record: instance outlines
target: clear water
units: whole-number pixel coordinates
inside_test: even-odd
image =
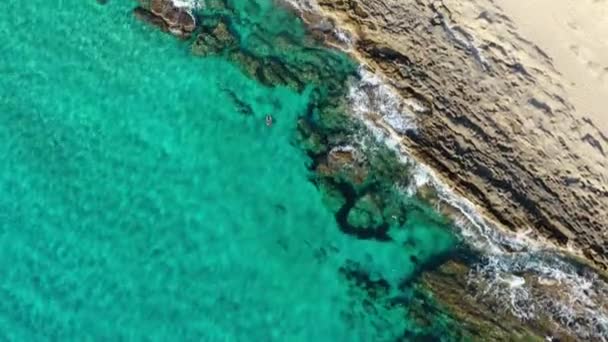
[[[427,261],[448,250],[453,243],[449,234],[423,214],[412,215],[397,241],[410,241],[410,248],[398,243],[358,240],[341,232],[317,188],[309,181],[308,157],[294,142],[297,119],[309,104],[309,89],[299,92],[283,87],[268,87],[254,81],[226,59],[193,57],[187,44],[132,19],[133,2],[113,0],[103,7],[94,1],[4,0],[0,25],[0,340],[17,341],[122,341],[376,341],[393,340],[405,334],[439,332],[444,323],[440,317],[431,316],[434,323],[423,326],[408,317],[408,305],[386,305],[388,298],[411,298],[413,289],[398,285],[412,279],[418,269],[411,256]],[[240,1],[234,7],[251,21],[243,21],[239,27],[244,47],[256,44],[255,25],[274,27],[277,35],[287,26],[297,38],[305,33],[295,18],[266,1]],[[385,297],[374,297],[345,277],[338,269],[354,263],[392,285]],[[231,99],[234,93],[254,110],[250,115],[243,115]],[[267,112],[275,115],[275,126],[268,128],[263,122]]]

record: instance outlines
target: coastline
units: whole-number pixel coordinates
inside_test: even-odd
[[[523,211],[497,214],[496,206],[503,210],[507,199],[486,197],[502,190],[491,181],[493,168],[502,156],[493,156],[484,125],[478,121],[485,118],[474,110],[486,109],[487,103],[472,95],[468,88],[474,89],[480,81],[491,99],[499,102],[499,108],[509,110],[507,104],[512,104],[520,110],[522,103],[504,103],[514,94],[502,93],[508,90],[497,78],[509,70],[516,69],[518,77],[510,80],[508,86],[525,88],[519,95],[536,91],[538,86],[552,75],[548,71],[539,82],[521,62],[497,66],[496,56],[488,57],[474,35],[457,24],[450,11],[434,3],[430,5],[432,16],[430,28],[438,32],[431,32],[429,53],[437,53],[439,62],[447,58],[447,63],[424,65],[424,53],[415,61],[394,45],[404,36],[403,32],[392,32],[394,42],[388,42],[376,23],[366,21],[371,16],[356,0],[335,9],[332,3],[321,1],[323,9],[308,1],[297,8],[313,36],[327,45],[346,51],[360,63],[357,81],[351,84],[348,99],[350,110],[377,140],[398,152],[406,169],[415,168],[414,181],[405,190],[408,196],[420,196],[452,219],[465,244],[482,256],[482,262],[464,265],[467,282],[478,283],[485,294],[502,304],[510,320],[535,321],[550,319],[556,327],[569,322],[566,334],[606,339],[608,318],[603,310],[603,301],[598,308],[593,303],[608,291],[608,285],[593,274],[579,269],[579,262],[565,261],[566,255],[574,255],[581,260],[586,260],[571,241],[575,237],[562,227],[548,227],[551,219],[540,214],[545,231],[538,231],[530,228],[539,218],[525,211],[553,210],[552,206],[538,209],[535,205],[543,205],[543,197],[553,192],[529,170],[532,164],[523,164],[511,155],[506,160],[517,165],[497,183],[502,186],[520,176],[538,184],[530,190],[533,198],[524,197],[526,188],[508,189],[521,197],[514,200],[523,202]],[[551,89],[542,91],[523,104],[552,115],[558,114],[574,119],[567,111],[574,108],[559,95],[560,85],[549,82]],[[209,38],[230,41],[223,30],[214,28]],[[499,145],[501,152],[519,151],[520,145],[509,146]],[[533,331],[547,335],[552,328],[542,322],[542,329]],[[558,109],[548,104],[545,95],[562,104]],[[453,309],[459,310],[458,305],[445,296],[444,301]],[[331,176],[332,163],[320,166]],[[416,193],[430,187],[431,197]],[[525,308],[526,303],[541,308],[528,312]],[[352,152],[344,151],[343,158],[357,158]],[[274,70],[262,78],[272,83]],[[555,285],[564,294],[545,294],[547,290],[555,292]],[[209,53],[206,47],[193,52],[205,55]],[[470,303],[488,300],[471,296]],[[594,328],[586,333],[582,327],[591,324]],[[432,71],[434,67],[447,72],[443,75]],[[463,113],[472,110],[473,122]],[[578,291],[587,284],[592,284],[585,292]],[[406,15],[418,16],[401,7]],[[524,229],[512,227],[524,222]],[[441,289],[441,282],[431,282]],[[464,286],[461,291],[472,295]],[[483,150],[474,150],[484,143]],[[574,304],[583,301],[585,306]]]
[[[558,249],[585,260],[606,275],[605,255],[601,252],[601,242],[607,239],[604,219],[608,214],[607,190],[603,172],[608,170],[601,143],[603,136],[592,120],[578,114],[563,93],[563,81],[538,46],[513,32],[513,39],[525,41],[527,45],[522,47],[523,58],[517,51],[510,50],[508,70],[503,70],[505,60],[493,55],[485,56],[480,54],[498,43],[478,38],[463,28],[467,24],[452,23],[455,11],[444,6],[430,6],[440,24],[439,38],[432,36],[425,42],[432,45],[428,50],[438,52],[437,60],[450,59],[445,64],[452,68],[459,62],[467,66],[450,71],[459,77],[451,77],[452,86],[440,75],[417,63],[424,63],[423,56],[406,56],[396,46],[401,35],[380,30],[381,11],[374,7],[366,12],[365,7],[380,6],[384,1],[376,1],[367,6],[354,0],[339,8],[322,1],[320,7],[309,1],[295,3],[286,1],[297,10],[313,31],[329,22],[335,27],[349,32],[357,43],[349,46],[336,38],[336,34],[324,32],[327,44],[344,49],[394,89],[403,102],[402,109],[411,114],[410,121],[418,123],[418,131],[400,132],[389,124],[386,128],[397,132],[411,156],[436,170],[441,179],[461,196],[472,201],[487,218],[514,232],[530,231],[537,235],[532,240],[549,242]],[[492,103],[466,90],[464,85],[480,81]],[[500,114],[502,118],[494,118],[477,114],[471,119],[460,112],[485,110]],[[509,19],[502,18],[502,12],[482,12],[504,20],[502,29],[515,30]],[[448,47],[435,47],[438,43],[456,45],[454,58],[444,52]],[[424,82],[433,78],[442,79],[443,88],[434,88]],[[569,133],[574,124],[575,137],[559,136],[550,132]],[[405,5],[396,6],[396,11],[411,16]],[[450,99],[441,92],[461,95],[462,99]],[[466,154],[469,161],[454,155],[458,150]],[[503,117],[507,114],[515,117],[514,123]],[[440,93],[435,100],[429,89]],[[430,62],[431,66],[440,69],[437,62]],[[493,174],[502,168],[507,169],[501,174]],[[514,93],[507,92],[509,88],[517,89]],[[414,108],[412,102],[423,105]],[[509,83],[499,80],[502,75]],[[394,37],[394,45],[387,41]]]
[[[67,0],[56,15],[45,15],[54,5],[40,0],[25,4],[12,0],[0,26],[8,53],[7,76],[0,83],[11,95],[0,100],[6,111],[0,131],[3,141],[3,230],[5,270],[0,293],[1,324],[8,340],[124,340],[154,338],[160,340],[359,341],[608,341],[608,281],[576,260],[537,230],[505,226],[479,195],[496,187],[478,180],[504,156],[494,154],[484,137],[501,135],[481,123],[482,113],[467,110],[485,108],[470,95],[479,85],[499,107],[510,90],[487,79],[505,72],[453,12],[448,17],[439,0],[290,0],[309,7],[298,16],[278,5],[284,0],[149,0],[84,2]],[[49,28],[44,40],[50,48],[41,50],[24,19]],[[508,173],[529,167],[532,161],[511,156]],[[554,189],[529,182],[535,200]],[[530,106],[554,110],[551,104],[533,101]],[[536,178],[521,173],[522,183]]]
[[[601,140],[607,142],[600,126],[594,123],[599,118],[582,115],[568,100],[571,94],[565,91],[564,79],[541,48],[519,35],[512,23],[497,6],[475,17],[466,11],[470,21],[488,15],[488,22],[500,17],[504,26],[491,33],[498,35],[503,28],[523,47],[521,52],[511,47],[508,63],[494,55],[486,56],[488,46],[496,48],[483,27],[482,38],[477,37],[474,26],[455,22],[460,19],[443,4],[432,8],[446,40],[456,42],[459,62],[467,61],[473,72],[470,80],[456,79],[456,88],[433,88],[454,93],[463,90],[463,85],[475,81],[485,82],[489,97],[499,102],[498,108],[511,114],[520,109],[526,120],[539,120],[544,137],[538,137],[538,130],[516,132],[525,140],[530,137],[543,144],[536,157],[536,167],[517,152],[535,148],[531,140],[522,145],[499,146],[498,153],[510,154],[508,160],[522,169],[502,180],[502,184],[519,175],[541,186],[511,190],[519,195],[528,190],[533,192],[532,198],[519,198],[520,202],[497,195],[492,182],[484,186],[461,179],[472,175],[479,178],[479,174],[455,171],[436,155],[427,151],[429,140],[420,139],[420,126],[425,129],[432,117],[447,107],[437,106],[433,97],[423,96],[412,87],[424,87],[424,78],[430,75],[424,67],[417,68],[408,54],[396,46],[400,40],[389,33],[394,42],[385,37],[377,22],[387,19],[379,8],[387,1],[373,1],[375,13],[357,0],[338,8],[322,0],[319,7],[309,0],[298,4],[286,1],[297,11],[313,32],[325,39],[325,43],[347,52],[362,64],[362,79],[373,77],[374,86],[392,94],[372,95],[381,98],[386,102],[355,113],[377,137],[399,152],[403,158],[420,168],[422,180],[413,185],[411,191],[430,185],[439,195],[437,206],[451,217],[464,217],[456,223],[469,244],[486,253],[487,264],[479,269],[469,271],[468,282],[474,281],[476,272],[493,279],[485,291],[493,293],[495,298],[505,297],[511,300],[502,304],[510,308],[512,314],[523,321],[551,317],[559,324],[573,324],[569,330],[580,338],[598,338],[606,341],[606,307],[601,295],[608,290],[605,254],[594,249],[601,243],[588,236],[606,231],[602,226],[608,203],[603,199],[606,183],[602,173],[606,168]],[[555,137],[544,126],[547,115],[549,123],[563,134],[573,131],[576,139],[556,138],[570,157],[564,159],[558,154],[560,163],[572,162],[576,168],[584,170],[583,178],[564,182],[583,182],[591,175],[591,189],[554,189],[545,178],[558,171],[559,163],[552,165],[546,160],[551,153],[558,153],[550,141]],[[567,221],[581,219],[568,216],[568,211],[556,214],[562,204],[577,207],[579,200],[595,193],[599,198],[583,205],[587,210],[583,224],[574,231],[569,230]],[[463,127],[443,127],[446,136],[456,133],[456,139],[478,138],[484,128],[473,125],[473,132],[449,132]],[[509,206],[530,205],[529,201],[537,201],[541,204],[531,212],[513,212],[503,215]],[[500,76],[505,77],[513,88],[524,88],[512,94],[493,83]],[[555,291],[554,284],[559,284],[566,297],[553,296],[549,301],[536,291]],[[593,306],[597,301],[597,317],[589,316],[576,302]],[[453,146],[457,150],[477,148],[474,141],[460,141]],[[481,99],[463,96],[475,105],[460,104],[457,110],[474,109]],[[525,304],[541,307],[534,312],[526,312]],[[550,201],[558,197],[554,206],[543,206],[543,202]],[[525,265],[536,258],[542,261],[530,267]],[[439,156],[444,157],[451,150],[443,148]],[[579,267],[587,267],[595,272],[581,272]],[[514,275],[530,271],[532,277]],[[509,79],[507,73],[524,74]],[[436,140],[450,140],[431,133]],[[502,70],[498,63],[506,64],[508,70]],[[532,95],[531,101],[517,101]],[[515,218],[516,227],[507,221]],[[540,223],[533,213],[542,216]],[[490,166],[497,160],[489,158]],[[491,168],[483,170],[486,177]],[[568,170],[569,178],[576,174]],[[563,121],[556,125],[556,117]]]

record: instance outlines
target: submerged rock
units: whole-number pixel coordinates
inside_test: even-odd
[[[340,146],[331,150],[327,155],[325,162],[320,165],[317,170],[320,174],[327,176],[334,176],[353,184],[362,184],[367,179],[368,173],[367,168],[363,167],[362,161],[358,160],[357,151],[352,148]]]
[[[196,40],[192,46],[192,51],[195,55],[204,56],[211,56],[220,54],[224,51],[230,50],[236,46],[237,38],[233,35],[224,19],[220,18],[218,20],[202,21],[200,25],[201,27],[201,32],[196,36]]]
[[[382,212],[371,195],[367,195],[360,198],[349,212],[347,218],[348,223],[352,226],[361,230],[373,230],[381,225],[384,220],[382,216]]]

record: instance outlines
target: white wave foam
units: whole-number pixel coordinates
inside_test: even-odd
[[[335,31],[335,35],[338,40],[350,48],[351,47],[353,46],[353,40],[351,36],[350,37],[350,33],[344,30],[337,28]]]
[[[362,80],[355,86],[351,87],[349,94],[349,98],[352,104],[352,108],[360,117],[371,117],[378,116],[383,120],[394,130],[398,133],[404,134],[411,130],[415,130],[415,115],[406,109],[404,100],[398,95],[378,77],[361,67],[359,71]]]
[[[179,8],[184,8],[192,10],[203,8],[204,4],[204,0],[172,0],[173,5]]]
[[[490,298],[515,316],[523,320],[545,317],[582,339],[608,341],[608,307],[601,306],[601,300],[608,297],[608,284],[595,274],[572,263],[553,246],[542,242],[531,230],[515,233],[502,230],[484,219],[470,201],[458,195],[442,182],[430,168],[415,161],[401,143],[403,133],[415,129],[416,115],[413,111],[402,111],[405,107],[400,102],[400,98],[377,76],[361,67],[360,72],[361,80],[350,88],[349,97],[353,112],[366,126],[375,138],[397,152],[403,162],[413,171],[411,184],[403,191],[411,196],[422,186],[432,186],[436,191],[442,204],[456,209],[459,214],[455,219],[455,228],[464,243],[483,256],[482,261],[473,267],[469,275],[469,283],[485,284],[476,294],[479,301],[484,301]]]
[[[412,180],[406,189],[407,196],[414,196],[418,191],[422,187],[430,183],[430,179],[427,172],[421,169],[420,165],[415,165],[412,169]]]
[[[318,5],[315,0],[281,0],[290,5],[294,8],[300,11],[304,11],[317,13],[320,12]]]

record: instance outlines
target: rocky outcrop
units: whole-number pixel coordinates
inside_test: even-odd
[[[196,19],[189,9],[177,7],[171,0],[140,0],[142,6],[134,9],[134,15],[141,20],[158,27],[162,30],[181,38],[186,39],[190,37],[196,28]]]
[[[550,58],[541,49],[518,34],[513,24],[490,0],[461,1],[409,0],[318,0],[322,15],[305,11],[303,15],[313,31],[324,33],[327,40],[348,49],[373,72],[384,76],[405,103],[417,103],[416,108],[404,105],[404,112],[416,113],[416,130],[400,134],[411,153],[434,168],[464,196],[472,200],[492,218],[512,230],[530,230],[565,247],[573,247],[598,267],[608,270],[608,160],[604,151],[608,150],[608,138],[596,128],[591,120],[580,115],[567,100],[559,73],[553,68]],[[334,30],[327,30],[327,22],[351,33],[350,41],[336,39]]]

